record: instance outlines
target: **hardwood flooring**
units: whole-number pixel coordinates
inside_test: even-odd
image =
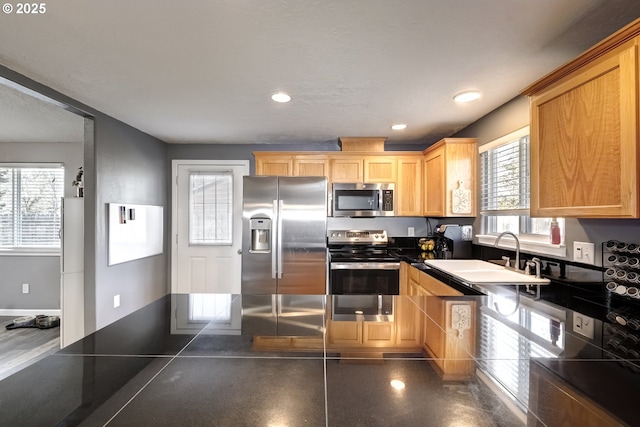
[[[29,328],[19,328],[11,330],[6,330],[6,326],[14,321],[14,317],[8,317],[0,316],[0,380],[5,378],[56,351],[60,348],[60,327],[47,329]]]

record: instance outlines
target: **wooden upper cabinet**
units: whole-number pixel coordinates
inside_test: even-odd
[[[397,175],[396,196],[396,216],[423,216],[422,201],[422,170],[423,156],[419,155],[411,156],[397,156],[397,165],[398,171]]]
[[[640,37],[640,19],[586,52],[575,60],[537,82],[522,93],[531,96],[531,216],[552,217],[640,217],[638,198],[639,185],[638,115],[639,89],[638,48]]]
[[[293,176],[311,176],[328,177],[330,176],[329,167],[329,161],[326,156],[318,155],[305,155],[301,156],[293,156]]]
[[[364,182],[363,160],[362,156],[335,156],[330,159],[330,164],[331,176],[330,181],[333,183],[357,183]]]
[[[369,183],[395,183],[397,179],[397,161],[395,156],[365,156],[363,160],[364,162],[364,182]]]
[[[423,216],[446,217],[475,217],[477,212],[476,171],[477,157],[476,138],[445,138],[424,151]]]
[[[444,146],[442,145],[429,151],[424,157],[424,178],[423,182],[424,188],[423,205],[424,203],[424,216],[445,216],[445,197],[444,193],[445,183],[445,177],[444,173],[445,167],[445,161],[444,157],[445,153]]]
[[[270,176],[293,176],[293,162],[291,154],[265,153],[254,153],[256,164],[256,175],[261,176],[261,175]]]

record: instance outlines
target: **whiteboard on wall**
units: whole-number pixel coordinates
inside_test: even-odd
[[[138,205],[119,203],[108,203],[108,266],[151,256],[163,254],[163,206]]]

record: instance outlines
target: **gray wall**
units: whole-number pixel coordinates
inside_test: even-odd
[[[45,309],[60,309],[60,256],[14,256],[0,255],[0,310],[7,309],[13,310],[26,309],[32,310]],[[81,143],[15,143],[5,142],[0,144],[0,162],[50,162],[63,163],[65,167],[65,197],[71,197],[75,195],[75,188],[70,184],[75,178],[77,169],[83,164],[83,148]],[[22,283],[28,283],[31,291],[27,294],[22,293]]]
[[[573,241],[595,242],[596,250],[596,264],[601,266],[601,243],[610,239],[628,242],[640,243],[640,220],[630,219],[579,219],[565,218],[565,243],[567,247],[567,260],[573,260]],[[479,146],[484,144],[529,124],[529,101],[527,97],[519,96],[457,133],[454,137],[474,137],[479,139]],[[478,217],[474,224],[474,230],[480,230],[480,219]]]
[[[112,202],[159,205],[164,207],[166,227],[167,197],[166,146],[163,142],[95,110],[45,86],[0,65],[0,76],[33,90],[65,105],[68,110],[86,117],[84,153],[85,183],[85,332],[89,333],[114,321],[167,294],[168,290],[166,248],[163,254],[114,266],[108,268],[106,255],[107,241],[107,203]],[[121,306],[113,308],[113,297],[117,293],[121,298]]]
[[[152,137],[111,118],[100,114],[95,118],[95,169],[96,173],[95,216],[95,291],[95,330],[100,328],[167,294],[167,249],[166,240],[163,254],[111,266],[107,266],[108,229],[108,202],[163,206],[165,214],[165,226],[164,235],[167,236],[167,220],[170,209],[166,197],[167,182],[166,161],[166,144]],[[113,300],[115,295],[120,295],[120,306],[114,309]]]
[[[1,256],[0,261],[0,269],[2,273],[0,277],[0,311],[5,310],[60,310],[60,256]],[[27,294],[22,293],[22,283],[28,283],[31,291]]]

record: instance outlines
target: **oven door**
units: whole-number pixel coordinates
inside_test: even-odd
[[[364,295],[368,294],[399,295],[399,276],[400,262],[330,262],[330,293],[340,295]]]

